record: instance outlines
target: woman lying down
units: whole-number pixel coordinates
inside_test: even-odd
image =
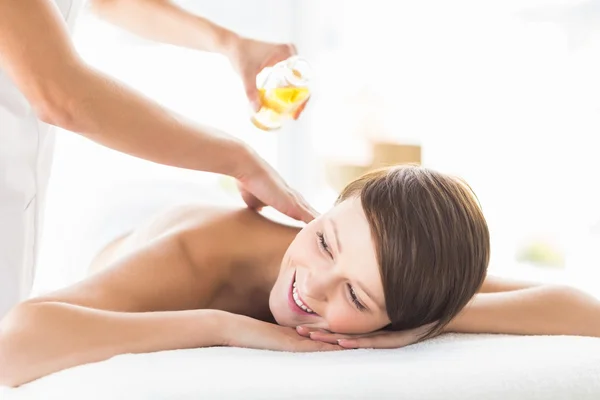
[[[229,346],[299,352],[330,351],[359,348],[397,348],[447,332],[600,336],[600,302],[574,288],[511,282],[486,276],[490,249],[488,227],[469,186],[457,179],[422,167],[402,166],[371,172],[347,186],[332,209],[301,229],[275,223],[250,210],[183,206],[158,216],[107,246],[94,260],[92,276],[68,288],[20,304],[2,321],[0,343],[0,384],[19,385],[66,368],[110,358],[119,354],[214,346]]]

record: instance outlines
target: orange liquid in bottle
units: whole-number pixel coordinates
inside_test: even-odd
[[[263,89],[259,89],[259,95],[262,106],[258,112],[251,118],[254,125],[263,130],[271,130],[280,128],[283,118],[296,118],[295,113],[308,99],[310,95],[309,89],[305,87],[278,87],[280,88]]]

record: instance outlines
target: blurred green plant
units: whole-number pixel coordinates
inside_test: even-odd
[[[565,253],[556,245],[543,240],[534,240],[525,244],[517,253],[516,257],[517,261],[530,263],[541,267],[556,268],[565,268]]]

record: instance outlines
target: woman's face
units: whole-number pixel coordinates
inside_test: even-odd
[[[358,198],[353,198],[340,203],[327,213],[321,216],[302,229],[288,248],[283,260],[277,280],[271,291],[269,303],[272,312],[278,324],[293,327],[300,325],[325,329],[339,333],[366,333],[380,329],[390,323],[385,308],[383,289],[370,228]]]

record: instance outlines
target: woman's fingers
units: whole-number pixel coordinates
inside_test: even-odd
[[[319,341],[332,344],[338,344],[338,340],[341,339],[339,335],[323,333],[319,332],[311,332],[310,337],[313,340]]]
[[[360,337],[360,336],[347,335],[337,334],[325,332],[311,332],[310,337],[313,340],[315,340],[333,344],[339,344],[338,340],[347,339],[354,339]]]
[[[297,333],[305,337],[310,337],[311,332],[313,332],[331,333],[328,331],[323,329],[315,328],[311,328],[302,326],[298,326],[296,329]]]
[[[401,348],[416,343],[421,340],[430,329],[434,327],[436,323],[431,323],[415,329],[403,331],[381,331],[355,338],[340,339],[337,343],[344,348],[376,348],[380,349]]]
[[[413,339],[410,335],[402,334],[402,332],[384,333],[383,332],[370,335],[346,335],[329,333],[317,331],[313,331],[308,334],[312,340],[331,344],[336,344],[344,348],[377,348],[381,349],[386,348],[399,348],[414,343]]]
[[[335,351],[344,350],[344,348],[336,343],[335,344],[331,344],[323,342],[313,341],[307,340],[298,347],[296,351],[308,352],[317,351]]]
[[[348,335],[333,333],[324,329],[312,328],[300,326],[296,330],[301,336],[308,337],[315,341],[323,342],[333,344],[338,344],[338,340],[343,339],[348,339],[359,338],[365,335]]]
[[[311,331],[309,328],[302,326],[295,327],[298,334],[305,337],[309,337],[309,335]]]
[[[415,341],[408,335],[402,335],[401,332],[392,332],[394,333],[376,335],[358,338],[339,339],[337,343],[342,347],[347,348],[363,348],[386,349],[400,348],[414,343]]]
[[[309,337],[313,340],[333,344],[337,344],[344,348],[376,348],[380,349],[399,348],[413,344],[419,341],[428,330],[432,328],[435,324],[429,324],[416,329],[404,331],[378,331],[362,335],[349,335],[337,334],[322,330],[303,328],[299,333]]]

